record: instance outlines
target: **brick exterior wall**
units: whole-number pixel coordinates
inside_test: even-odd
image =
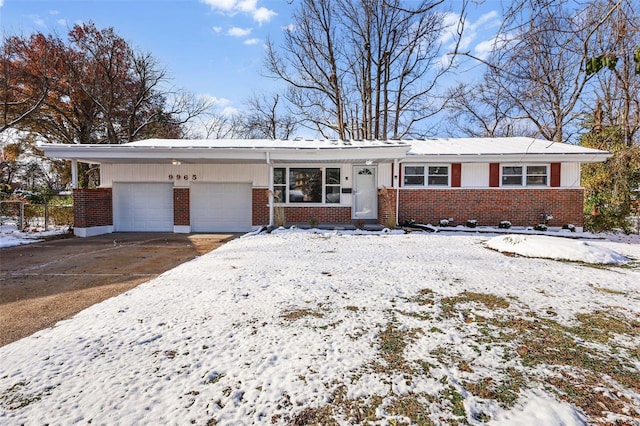
[[[295,223],[308,224],[312,219],[315,220],[320,224],[351,224],[351,207],[322,207],[286,206],[284,209],[287,223]]]
[[[493,189],[400,189],[399,223],[412,219],[420,223],[438,224],[441,219],[455,218],[454,224],[465,224],[467,220],[476,219],[479,226],[497,226],[500,221],[508,220],[515,226],[533,226],[541,222],[540,213],[552,214],[554,218],[549,222],[549,226],[561,226],[569,223],[580,227],[584,225],[583,200],[583,189],[563,189],[559,188],[541,189],[508,189],[497,188]]]
[[[252,188],[252,226],[265,226],[269,224],[269,215],[268,196],[269,190],[265,188]]]
[[[173,188],[174,226],[190,226],[190,192],[189,188]]]
[[[304,224],[308,224],[311,219],[317,220],[319,224],[351,224],[351,207],[337,206],[284,206],[285,217],[287,224],[299,223]],[[252,195],[252,224],[256,226],[269,224],[268,189],[262,188],[253,188]]]
[[[392,227],[396,226],[396,189],[392,188],[383,188],[378,191],[378,220],[380,225],[387,227]]]
[[[455,224],[464,224],[466,220],[475,219],[480,226],[496,226],[501,220],[508,220],[515,226],[532,226],[541,222],[540,213],[551,213],[554,217],[549,226],[560,226],[570,223],[580,227],[584,225],[583,202],[583,189],[550,188],[546,189],[466,189],[453,188],[449,189],[400,189],[399,223],[412,219],[422,223],[438,223],[440,219],[455,218]],[[74,206],[74,227],[79,228],[113,225],[113,201],[111,188],[77,189],[73,190]],[[308,223],[313,218],[320,224],[352,224],[351,207],[339,206],[315,207],[305,206],[285,206],[286,223]],[[269,221],[268,189],[255,187],[252,191],[252,225],[267,225]],[[174,225],[187,227],[190,223],[190,193],[188,188],[174,188]],[[385,189],[378,192],[378,218],[381,225],[388,226],[395,221],[396,189]]]
[[[86,228],[98,226],[109,226],[113,225],[113,213],[112,188],[99,188],[95,189],[73,189],[74,215],[74,228]]]

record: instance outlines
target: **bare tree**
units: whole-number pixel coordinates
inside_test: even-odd
[[[465,136],[476,137],[505,137],[519,135],[535,135],[536,131],[526,121],[515,115],[516,105],[511,96],[502,91],[497,81],[495,70],[487,68],[482,82],[476,84],[462,83],[450,89],[449,101],[447,108],[449,114],[448,121],[452,123],[450,136],[455,136],[462,132]]]
[[[617,1],[608,0],[594,3],[591,10],[595,14],[612,11],[607,19],[597,30],[594,44],[589,48],[593,58],[597,58],[608,66],[600,72],[595,72],[594,95],[598,100],[597,104],[601,110],[595,110],[596,102],[585,102],[586,111],[591,115],[602,112],[599,116],[598,125],[602,127],[616,126],[622,129],[626,145],[630,147],[639,143],[640,115],[640,74],[636,73],[637,62],[635,57],[636,51],[640,49],[640,16],[629,0]]]
[[[406,136],[417,132],[416,125],[442,110],[445,102],[438,97],[438,82],[453,64],[451,57],[443,60],[442,36],[450,29],[445,23],[445,16],[435,8],[443,1],[423,0],[415,4],[415,9],[404,8],[402,0],[303,0],[294,16],[294,27],[287,30],[281,51],[269,41],[266,64],[272,75],[290,84],[289,101],[301,111],[307,126],[326,136],[334,135],[342,139],[354,137],[368,139]],[[459,40],[459,31],[453,38]]]
[[[230,114],[214,110],[211,108],[189,123],[189,125],[184,127],[185,131],[183,137],[194,139],[233,139],[245,137],[244,132],[244,118],[238,113]]]
[[[597,30],[613,13],[614,7],[598,9],[598,13],[587,13],[592,6],[571,0],[552,1],[548,0],[520,0],[512,3],[505,11],[504,23],[496,39],[492,53],[486,60],[475,58],[489,67],[496,78],[499,94],[507,96],[515,106],[511,119],[528,122],[534,125],[539,136],[553,141],[564,142],[573,138],[580,129],[582,117],[578,104],[591,77],[584,72],[591,45]]]
[[[259,95],[255,94],[247,101],[247,108],[243,115],[242,132],[246,138],[289,139],[292,136],[298,125],[297,121],[294,116],[287,111],[282,105],[282,98],[278,93],[268,96],[264,94]]]

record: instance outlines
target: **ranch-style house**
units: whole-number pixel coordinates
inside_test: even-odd
[[[246,232],[257,226],[275,225],[284,219],[287,224],[315,224],[338,227],[360,223],[374,223],[386,226],[400,224],[407,220],[438,224],[441,219],[453,219],[456,225],[473,219],[480,226],[496,226],[503,220],[517,226],[531,226],[540,223],[542,215],[553,215],[550,227],[572,224],[579,229],[583,226],[583,189],[580,185],[580,164],[604,161],[611,155],[605,151],[526,137],[504,138],[447,138],[420,140],[182,140],[152,139],[117,145],[42,144],[40,148],[50,157],[71,160],[76,235],[83,237],[107,233],[135,231],[188,233],[211,232]],[[77,189],[77,162],[100,164],[100,188]]]

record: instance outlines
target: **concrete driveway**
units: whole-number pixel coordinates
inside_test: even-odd
[[[91,305],[124,292],[202,254],[209,252],[241,234],[114,233],[88,238],[69,238],[0,249],[0,347],[10,343],[72,316]]]

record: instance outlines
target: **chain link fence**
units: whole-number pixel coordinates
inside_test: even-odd
[[[36,203],[24,201],[12,200],[4,200],[0,201],[0,226],[11,226],[16,228],[21,231],[49,230],[55,228],[59,228],[67,226],[73,226],[73,205],[72,198],[68,195],[54,195],[45,197],[42,203]]]

